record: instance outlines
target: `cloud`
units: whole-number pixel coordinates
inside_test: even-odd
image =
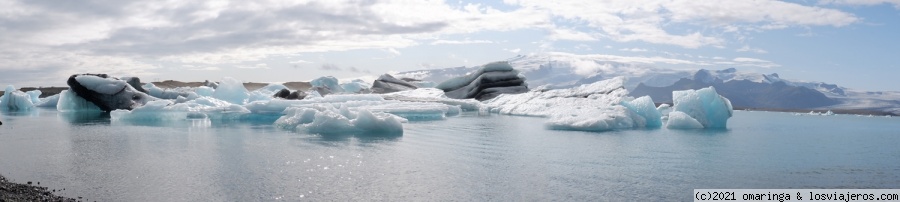
[[[517,48],[513,49],[502,49],[509,52],[519,54],[517,53],[521,52],[521,49],[520,48]]]
[[[744,46],[738,49],[735,50],[738,52],[751,52],[763,54],[768,53],[768,52],[762,49],[754,48],[749,47],[748,45],[744,45]]]
[[[321,70],[332,71],[342,71],[343,69],[334,64],[326,63],[327,64],[323,64],[320,68]]]
[[[760,59],[754,58],[738,57],[731,60],[735,63],[727,63],[729,62],[721,63],[718,64],[728,64],[744,66],[758,67],[767,68],[778,67],[782,65],[780,65],[767,60]]]
[[[883,4],[893,4],[896,9],[900,9],[900,0],[820,0],[818,4],[827,4],[846,5],[869,6],[873,6]]]
[[[553,41],[557,40],[580,41],[594,41],[599,40],[587,33],[573,30],[569,29],[551,29],[549,37],[548,35],[549,40],[553,40]]]
[[[619,49],[620,51],[637,52],[645,52],[649,51],[647,49],[635,48],[622,48],[624,49]]]
[[[701,30],[735,31],[737,27],[748,29],[776,29],[794,26],[831,26],[838,27],[847,25],[860,21],[856,16],[838,10],[808,6],[793,3],[771,0],[745,1],[734,2],[726,1],[700,1],[686,0],[664,1],[586,1],[507,0],[506,3],[521,6],[527,9],[549,12],[552,16],[583,23],[595,33],[619,42],[641,41],[658,44],[667,44],[690,48],[696,48],[704,46],[721,46],[725,43],[724,39],[697,31],[690,31],[679,33],[664,29],[673,25],[692,25]]]
[[[259,63],[251,66],[238,66],[238,68],[245,69],[270,69],[267,64],[263,63]]]
[[[181,67],[187,70],[196,71],[214,71],[221,70],[221,68],[213,66],[204,66],[186,65],[182,65]]]
[[[27,81],[11,75],[40,75],[28,79],[36,83],[45,78],[59,81],[59,75],[89,72],[152,76],[161,63],[173,66],[192,65],[200,69],[268,68],[248,64],[265,64],[270,58],[301,53],[327,52],[365,49],[385,50],[396,57],[398,49],[426,44],[438,45],[496,43],[489,40],[435,40],[451,36],[526,30],[545,31],[540,50],[554,50],[553,41],[586,41],[641,42],[672,45],[685,48],[722,47],[729,43],[727,34],[743,36],[762,31],[795,27],[827,26],[840,27],[859,22],[860,18],[839,10],[772,0],[744,1],[572,1],[504,0],[502,6],[438,1],[364,0],[308,1],[231,1],[210,0],[189,1],[48,1],[0,0],[0,53],[0,81]],[[822,3],[861,5],[892,4],[898,5],[896,1],[882,0],[831,0]]]
[[[466,39],[464,40],[436,40],[430,43],[432,45],[452,44],[454,45],[465,44],[489,44],[494,42],[487,40],[474,40]]]
[[[289,62],[289,64],[307,64],[312,63],[312,62],[304,60],[300,59],[302,60],[298,60]]]

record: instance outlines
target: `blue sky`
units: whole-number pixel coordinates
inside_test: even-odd
[[[681,0],[649,1],[563,1],[511,0],[488,2],[472,1],[251,1],[44,1],[0,0],[0,58],[0,83],[20,86],[62,86],[69,75],[79,73],[107,73],[118,76],[138,76],[147,81],[174,79],[189,81],[218,80],[227,76],[246,81],[274,82],[307,81],[320,76],[331,75],[341,78],[372,76],[395,71],[478,65],[523,54],[554,52],[624,56],[659,67],[682,69],[721,69],[733,67],[743,71],[779,74],[782,78],[833,83],[854,89],[899,91],[900,59],[900,0],[746,1],[703,1]]]

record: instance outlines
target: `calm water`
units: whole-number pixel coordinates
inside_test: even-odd
[[[101,114],[64,114],[49,109],[26,114],[2,113],[0,131],[0,174],[18,182],[35,181],[54,189],[67,189],[61,195],[100,201],[204,201],[313,200],[459,200],[463,201],[520,200],[690,200],[694,188],[900,188],[900,118],[841,116],[793,116],[787,113],[753,112],[738,111],[729,122],[729,129],[717,131],[637,130],[600,133],[544,130],[540,118],[466,114],[446,120],[408,123],[402,136],[369,135],[365,134],[323,135],[297,133],[272,127],[269,120],[254,122],[185,122],[140,125],[113,123]]]

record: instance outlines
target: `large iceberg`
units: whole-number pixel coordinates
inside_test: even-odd
[[[627,96],[628,92],[624,87],[625,77],[617,77],[612,79],[601,81],[572,88],[551,90],[537,89],[526,93],[516,94],[504,94],[484,102],[491,108],[491,112],[512,115],[547,117],[546,128],[560,130],[601,131],[621,129],[646,128],[658,128],[661,124],[660,115],[652,101],[649,97],[643,97],[636,99]]]
[[[69,77],[67,83],[71,92],[80,97],[92,103],[104,111],[110,111],[118,109],[131,109],[139,107],[149,101],[157,99],[137,90],[123,80],[103,74],[77,74]]]
[[[524,77],[519,75],[518,71],[512,68],[509,63],[504,61],[486,64],[476,71],[467,75],[450,79],[439,84],[435,87],[446,92],[447,97],[459,99],[474,98],[478,100],[487,100],[495,97],[501,94],[514,94],[526,92],[528,88]]]
[[[246,114],[251,113],[245,107],[214,98],[208,97],[203,97],[181,103],[175,103],[170,100],[159,100],[151,101],[141,107],[130,110],[113,110],[110,114],[111,119],[117,121],[131,121],[135,122],[158,121],[172,121],[192,119],[209,119],[213,120],[234,119],[240,119]]]
[[[278,127],[312,133],[331,133],[364,132],[387,133],[403,133],[402,123],[408,121],[398,116],[382,112],[373,112],[363,109],[352,110],[344,105],[337,109],[331,105],[317,105],[314,107],[292,107],[285,111],[286,115],[276,120],[275,125]]]
[[[727,120],[733,115],[733,109],[729,100],[721,95],[717,94],[714,87],[701,88],[703,89],[694,90],[672,91],[674,105],[672,108],[673,112],[669,113],[667,124],[667,128],[677,129],[678,128],[688,129],[697,128],[726,128]]]

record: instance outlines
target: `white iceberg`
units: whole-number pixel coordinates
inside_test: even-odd
[[[504,94],[484,102],[491,108],[491,112],[503,114],[545,117],[550,118],[546,123],[547,128],[558,130],[605,131],[619,129],[648,128],[660,127],[660,116],[649,97],[630,100],[628,92],[623,86],[625,81],[624,77],[617,77],[612,79],[605,80],[568,89],[544,90],[535,90],[520,94]]]
[[[338,93],[344,92],[344,89],[339,85],[338,81],[339,80],[332,76],[324,76],[326,77],[321,77],[310,81],[312,88],[323,88],[327,89],[329,93]]]
[[[697,128],[693,122],[697,122],[704,128],[726,128],[727,120],[733,115],[733,108],[729,100],[721,95],[717,94],[714,87],[709,87],[696,90],[673,91],[673,112],[669,113],[667,124],[667,128]]]
[[[5,90],[4,94],[0,98],[0,110],[5,111],[26,111],[30,110],[34,108],[35,100],[40,101],[37,97],[41,94],[39,90],[34,93],[35,91],[30,91],[27,93],[17,90],[13,85],[9,85]]]
[[[202,97],[182,103],[176,103],[170,100],[157,100],[151,101],[143,106],[130,110],[115,110],[110,112],[111,121],[133,121],[137,122],[158,121],[172,121],[192,119],[208,119],[213,120],[240,119],[244,115],[251,112],[242,106],[234,104],[221,100],[209,97]]]
[[[59,94],[58,102],[56,106],[58,111],[63,112],[76,112],[89,111],[93,112],[102,111],[99,107],[83,98],[77,95],[70,89],[64,90]]]
[[[318,105],[315,107],[292,107],[285,111],[286,115],[281,117],[275,121],[275,126],[283,128],[312,133],[340,133],[365,132],[388,133],[402,133],[403,129],[402,122],[406,122],[406,119],[390,114],[382,112],[372,112],[368,110],[352,110],[344,105],[339,108],[328,105]]]
[[[235,104],[244,104],[249,97],[249,93],[241,81],[229,77],[225,77],[219,84],[218,86],[212,94],[212,97],[229,102]]]

